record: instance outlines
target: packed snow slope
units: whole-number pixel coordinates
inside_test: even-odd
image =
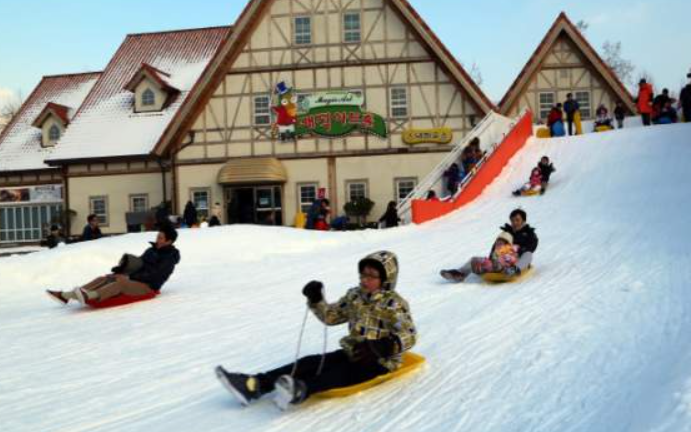
[[[357,233],[316,233],[289,229],[240,226],[182,232],[178,243],[183,260],[158,299],[117,309],[94,311],[56,305],[43,294],[45,288],[69,288],[108,271],[123,252],[140,253],[154,234],[131,235],[0,260],[0,431],[62,431],[325,431],[622,432],[691,430],[691,291],[689,216],[691,209],[691,125],[678,125],[531,142],[477,202],[448,217],[423,226]],[[292,361],[305,304],[300,292],[304,283],[316,279],[324,281],[332,302],[357,282],[356,262],[366,253],[389,248],[401,257],[400,291],[410,302],[420,335],[415,351],[427,356],[427,366],[412,375],[347,399],[312,403],[282,414],[267,400],[243,410],[217,382],[212,369],[218,364],[235,371],[256,372]],[[464,285],[450,285],[439,279],[438,269],[460,265],[469,257],[486,253],[510,211],[521,205],[540,237],[535,274],[518,284],[492,287],[473,280]],[[553,159],[558,170],[547,196],[516,200],[509,193],[528,178],[530,170],[545,153]],[[321,351],[322,326],[310,317],[302,353]],[[335,349],[346,328],[329,329],[329,348]]]

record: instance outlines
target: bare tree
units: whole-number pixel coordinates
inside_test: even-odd
[[[484,82],[484,79],[480,68],[475,61],[469,69],[464,62],[461,62],[461,66],[465,69],[473,80],[478,86],[482,86]]]
[[[621,42],[614,42],[606,41],[603,46],[604,60],[615,73],[623,83],[629,86],[635,86],[634,75],[635,67],[632,62],[622,57],[622,46]]]
[[[18,97],[9,98],[4,104],[0,106],[0,117],[8,123],[18,114],[21,108],[22,102],[22,97],[20,92]]]
[[[650,84],[654,87],[655,87],[655,80],[652,74],[646,70],[640,70],[638,74],[637,75],[636,83],[640,82],[642,80],[646,80],[646,82]]]
[[[577,22],[576,26],[578,30],[582,33],[584,33],[589,29],[590,25],[589,23],[584,20],[581,20]]]

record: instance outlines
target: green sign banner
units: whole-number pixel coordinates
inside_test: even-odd
[[[387,129],[385,120],[379,115],[363,111],[359,106],[351,105],[342,105],[338,106],[332,105],[313,108],[306,114],[298,116],[295,133],[298,137],[308,135],[317,135],[327,137],[341,137],[357,131],[378,136],[382,138],[387,138]]]

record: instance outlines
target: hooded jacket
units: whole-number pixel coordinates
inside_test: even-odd
[[[348,323],[349,327],[349,335],[341,339],[340,344],[347,354],[351,355],[355,345],[366,340],[377,340],[391,336],[396,342],[395,354],[388,358],[383,358],[378,361],[381,365],[392,371],[398,369],[402,363],[402,353],[409,350],[415,345],[417,338],[417,332],[413,321],[408,303],[395,291],[398,274],[398,263],[396,255],[390,252],[379,252],[368,256],[359,262],[360,272],[366,266],[376,267],[385,277],[382,281],[382,289],[372,294],[365,292],[360,286],[350,289],[337,303],[329,304],[324,301],[310,305],[312,312],[326,325],[333,326]]]
[[[130,275],[130,279],[136,281],[146,284],[155,291],[159,291],[173,272],[175,267],[180,262],[180,253],[173,245],[157,249],[155,243],[151,243],[151,247],[141,256],[142,263],[142,267]]]

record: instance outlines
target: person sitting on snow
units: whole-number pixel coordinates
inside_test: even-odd
[[[541,188],[540,193],[543,194],[546,192],[551,176],[556,170],[556,169],[547,156],[543,156],[538,166],[541,174]]]
[[[471,273],[479,275],[490,273],[503,273],[514,267],[518,261],[518,256],[517,247],[513,245],[513,236],[503,230],[497,238],[493,246],[489,257],[474,257],[459,270],[443,270],[440,275],[448,280],[456,282],[463,282]]]
[[[613,129],[611,117],[609,115],[609,111],[604,105],[600,105],[596,112],[596,117],[594,125],[595,130],[601,127],[605,127]]]
[[[177,231],[170,224],[160,227],[155,244],[151,242],[151,247],[140,257],[125,255],[118,266],[112,269],[112,273],[98,278],[83,286],[70,291],[47,291],[49,296],[62,304],[66,304],[71,300],[75,300],[84,305],[88,302],[101,302],[120,295],[136,297],[149,295],[159,291],[173,272],[175,267],[180,262],[180,254],[173,244],[177,238]]]
[[[402,355],[416,344],[417,334],[408,304],[395,290],[399,271],[398,261],[395,254],[385,251],[369,255],[359,262],[360,285],[350,290],[337,302],[330,304],[325,301],[323,283],[315,281],[308,283],[303,290],[303,294],[308,300],[308,305],[313,314],[326,325],[335,326],[348,323],[349,335],[340,340],[341,349],[327,354],[301,358],[297,362],[266,372],[250,375],[239,373],[230,373],[220,366],[216,367],[216,374],[223,385],[245,406],[276,390],[275,403],[284,410],[291,404],[300,404],[313,394],[336,388],[346,387],[362,383],[397,370],[402,365]]]
[[[538,165],[531,171],[531,175],[528,183],[519,189],[513,192],[513,196],[519,196],[525,193],[533,192],[538,193],[542,191],[542,185],[543,181],[541,169]]]
[[[527,219],[527,215],[525,211],[521,209],[517,209],[512,212],[510,216],[510,223],[503,226],[501,230],[511,235],[513,245],[517,248],[518,260],[514,265],[504,268],[503,273],[512,276],[518,276],[532,265],[533,256],[538,246],[538,239],[533,228],[526,223]],[[458,282],[463,282],[473,271],[472,260],[471,260],[458,270],[443,270],[440,274],[446,279]]]

